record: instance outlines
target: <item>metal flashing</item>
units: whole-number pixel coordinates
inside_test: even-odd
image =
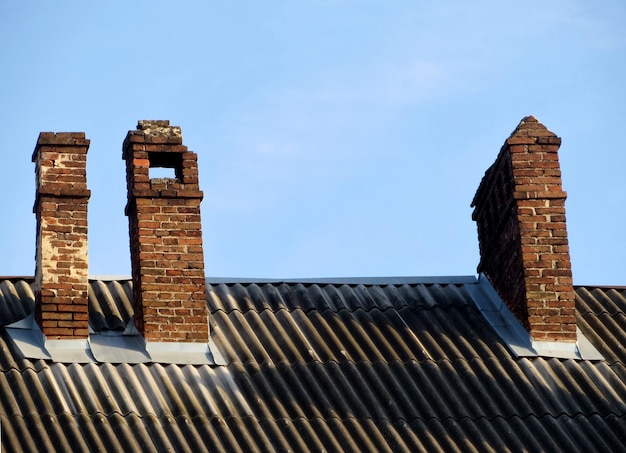
[[[228,365],[228,363],[218,348],[212,336],[209,337],[208,346],[209,350],[212,357],[215,365]]]
[[[38,359],[51,360],[55,362],[78,363],[87,363],[95,361],[88,345],[87,339],[64,340],[52,340],[45,337],[34,319],[34,315],[32,313],[25,318],[10,325],[6,326],[6,330],[24,357]]]
[[[565,359],[582,359],[578,349],[577,342],[566,342],[544,341],[536,341],[532,340],[531,345],[532,352],[531,356],[550,357]]]
[[[52,340],[46,339],[44,345],[46,350],[51,354],[51,361],[65,363],[90,363],[95,361],[95,360],[91,352],[87,338],[83,339],[66,339]]]
[[[530,335],[523,327],[504,303],[486,277],[481,273],[475,289],[470,291],[472,300],[486,320],[500,337],[510,351],[517,357],[550,357],[566,359],[603,360],[603,357],[578,328],[576,343],[552,342],[534,341]]]
[[[113,331],[91,332],[87,339],[66,339],[54,340],[46,339],[35,320],[33,314],[29,316],[6,327],[7,332],[24,358],[41,359],[64,363],[119,363],[138,364],[151,362],[186,365],[226,365],[225,361],[212,339],[205,343],[146,342],[136,329],[132,317],[124,331]]]
[[[582,332],[578,327],[577,330],[577,343],[578,351],[580,355],[583,360],[605,360],[605,358],[592,344],[589,340]]]
[[[145,342],[141,336],[133,335],[106,335],[94,334],[89,336],[89,343],[94,357],[96,361],[106,363],[125,363],[134,364],[151,362],[152,361],[145,349]]]
[[[152,362],[168,364],[210,365],[215,363],[213,356],[208,343],[172,342],[146,342],[146,351],[149,355]]]
[[[43,359],[47,360],[51,359],[51,354],[45,349],[45,338],[39,327],[34,319],[34,315],[30,314],[25,318],[12,324],[6,326],[6,331],[16,345],[21,355],[26,358]]]

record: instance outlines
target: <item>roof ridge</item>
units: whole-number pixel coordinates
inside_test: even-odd
[[[403,285],[407,284],[412,285],[417,285],[422,284],[426,285],[441,284],[447,285],[454,284],[471,284],[479,282],[475,275],[461,275],[459,276],[395,276],[353,277],[331,277],[309,278],[254,278],[206,277],[207,284],[217,285],[222,284],[231,285],[240,284],[244,285],[259,284],[270,284],[274,285],[285,284],[293,285],[297,284],[310,285],[316,284],[321,285],[343,285],[356,286],[360,285],[369,286]]]

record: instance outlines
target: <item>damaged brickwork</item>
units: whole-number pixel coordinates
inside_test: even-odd
[[[129,219],[131,257],[135,306],[135,324],[147,341],[192,342],[208,342],[209,330],[200,210],[203,194],[198,185],[197,155],[182,144],[182,135],[179,127],[169,125],[169,121],[140,121],[136,130],[128,133],[123,146],[123,157],[126,161],[128,194],[126,213]],[[151,167],[174,168],[175,178],[150,179],[149,172]]]
[[[36,165],[36,198],[34,207],[37,223],[35,287],[35,317],[44,335],[50,339],[86,338],[88,334],[88,245],[87,238],[88,226],[87,209],[90,192],[87,188],[86,173],[86,159],[90,142],[83,133],[62,133],[42,132],[39,136],[32,160]]]
[[[566,194],[563,190],[558,155],[561,139],[531,116],[524,118],[504,144],[495,162],[487,171],[472,202],[473,218],[477,222],[481,259],[478,270],[486,275],[507,305],[536,341],[576,342],[575,300],[565,219],[565,206]]]

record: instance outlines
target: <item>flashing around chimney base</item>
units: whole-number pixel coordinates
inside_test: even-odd
[[[27,358],[49,360],[54,362],[73,363],[148,363],[152,362],[176,364],[205,365],[224,365],[227,364],[211,339],[206,343],[200,343],[146,342],[134,327],[134,319],[130,320],[125,331],[91,332],[88,339],[72,339],[52,340],[45,338],[32,314],[27,317],[15,323],[6,326],[7,331],[23,356]]]
[[[486,277],[481,274],[476,285],[471,293],[473,301],[486,320],[506,345],[512,354],[516,357],[549,357],[565,359],[592,360],[604,360],[604,358],[577,327],[577,342],[554,342],[534,341],[530,335],[504,303]]]
[[[25,318],[5,327],[8,333],[17,346],[22,355],[27,358],[50,360],[55,362],[78,363],[87,363],[96,361],[91,353],[87,339],[71,339],[55,340],[47,339],[43,334],[38,324],[35,320],[32,313]]]

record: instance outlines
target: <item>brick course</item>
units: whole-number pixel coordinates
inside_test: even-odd
[[[33,210],[36,215],[37,223],[35,287],[35,317],[44,335],[50,339],[69,339],[88,338],[88,293],[87,208],[90,192],[87,188],[86,175],[86,157],[90,142],[83,133],[62,133],[42,132],[39,136],[32,158],[36,165],[36,198]]]
[[[140,121],[137,130],[129,132],[123,144],[123,157],[126,161],[128,196],[126,214],[129,218],[131,255],[135,306],[135,322],[138,329],[148,341],[164,341],[207,342],[209,337],[208,314],[200,216],[200,206],[203,196],[198,184],[197,155],[183,146],[180,128],[169,125],[169,121]],[[175,178],[149,178],[150,167],[174,168]]]
[[[536,341],[576,341],[576,330],[574,294],[565,218],[565,206],[566,194],[563,190],[558,155],[561,139],[532,117],[525,117],[504,144],[495,162],[487,171],[472,202],[473,218],[477,223],[481,258],[478,270],[486,275],[507,305]]]

